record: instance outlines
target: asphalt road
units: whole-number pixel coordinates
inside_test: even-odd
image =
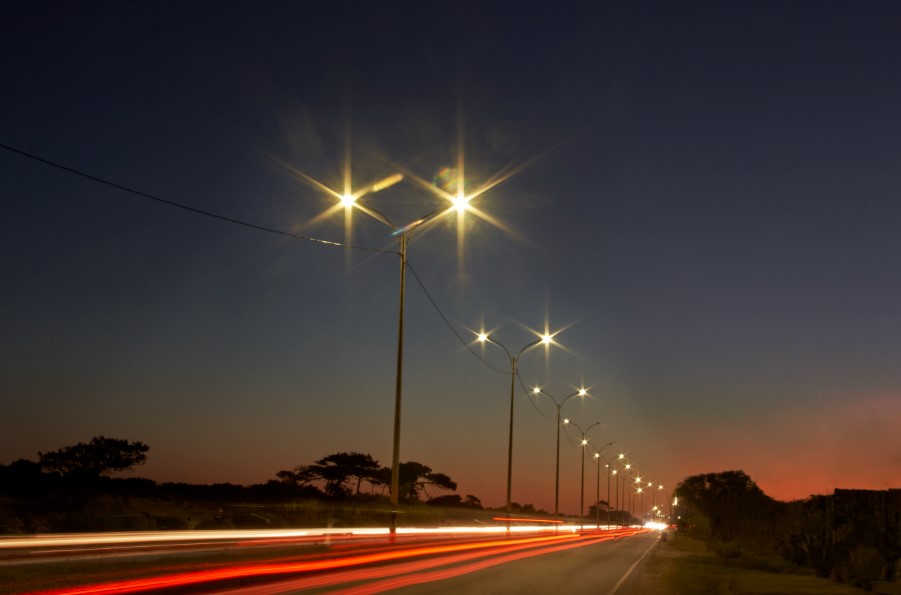
[[[440,581],[403,588],[394,592],[406,595],[420,595],[441,593],[468,594],[548,594],[559,593],[567,595],[622,595],[629,592],[630,580],[635,578],[641,570],[642,563],[648,560],[645,556],[659,540],[659,533],[651,532],[535,557],[511,562]]]
[[[508,550],[499,551],[488,556],[444,556],[426,560],[390,565],[380,570],[371,568],[332,573],[326,578],[309,577],[272,582],[262,585],[217,591],[227,595],[267,595],[291,593],[326,593],[346,595],[358,595],[388,592],[406,595],[441,594],[554,594],[625,595],[629,593],[632,582],[640,573],[647,556],[659,540],[658,532],[647,532],[614,540],[596,541],[588,544],[544,546],[512,552]]]
[[[371,536],[260,532],[156,533],[42,536],[2,540],[0,558],[4,566],[16,567],[18,594],[51,588],[58,595],[88,592],[105,595],[156,593],[171,588],[177,593],[221,593],[229,595],[272,595],[290,593],[370,594],[387,592],[409,594],[436,593],[486,593],[545,594],[565,590],[566,595],[584,593],[599,595],[625,595],[660,536],[658,532],[629,528],[597,531],[593,529],[474,535],[451,535],[433,532],[399,538],[395,543]],[[58,578],[42,583],[44,573]],[[119,566],[117,572],[107,565],[115,560]]]

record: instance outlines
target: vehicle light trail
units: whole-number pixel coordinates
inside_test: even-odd
[[[385,579],[366,585],[358,585],[331,592],[343,595],[359,595],[384,592],[406,586],[436,581],[459,576],[494,566],[526,558],[548,554],[630,536],[643,531],[626,529],[602,534],[582,535],[562,543],[520,545],[513,548],[504,548],[501,553],[480,551],[404,563],[381,567],[358,569],[340,574],[300,578],[269,585],[263,585],[220,591],[220,595],[272,595],[300,590],[314,589],[367,580]],[[431,569],[438,569],[431,572],[423,572]]]
[[[118,595],[178,587],[196,587],[217,582],[253,578],[261,579],[323,571],[341,571],[335,574],[304,577],[290,583],[309,583],[308,588],[318,585],[340,584],[352,580],[363,580],[425,570],[436,567],[462,563],[472,559],[495,557],[475,564],[468,572],[519,558],[543,554],[634,534],[643,530],[638,529],[580,534],[566,532],[535,536],[455,543],[447,541],[421,546],[413,544],[400,550],[395,546],[387,546],[375,551],[369,548],[363,553],[326,557],[316,556],[311,559],[232,566],[161,575],[33,592],[34,595]],[[349,573],[344,570],[366,565],[386,563],[391,565],[362,569]],[[398,564],[397,562],[426,556],[437,556],[426,560],[421,560]],[[446,577],[455,570],[442,570]]]
[[[156,531],[71,534],[51,534],[22,537],[0,537],[0,550],[23,548],[111,545],[122,545],[128,543],[146,544],[150,543],[220,541],[228,540],[247,542],[254,540],[291,539],[321,539],[328,536],[339,537],[361,536],[376,537],[389,535],[386,528],[355,527],[335,529],[314,528],[287,530],[206,530],[184,531]],[[503,534],[509,530],[502,526],[459,526],[436,528],[398,528],[397,535],[412,536],[442,534]],[[529,533],[552,530],[579,531],[579,525],[559,525],[549,528],[546,523],[552,522],[539,519],[513,519],[524,524],[510,527],[511,532]]]

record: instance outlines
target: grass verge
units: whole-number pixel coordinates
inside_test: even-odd
[[[808,574],[799,574],[780,567],[778,563],[759,558],[736,559],[719,557],[709,549],[706,542],[687,536],[669,533],[667,540],[660,543],[647,563],[642,574],[631,587],[630,595],[862,595],[862,590]]]

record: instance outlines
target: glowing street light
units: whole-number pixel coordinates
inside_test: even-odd
[[[610,491],[610,463],[601,454],[605,448],[614,444],[613,441],[599,448],[592,446],[595,450],[594,456],[596,460],[597,466],[596,507],[596,527],[599,528],[599,508],[600,464],[601,460],[604,460],[607,471],[607,525],[609,526]]]
[[[642,525],[644,524],[645,520],[645,516],[643,510],[643,495],[644,489],[640,484],[636,491],[639,497],[639,507],[638,509],[640,513],[640,517]]]
[[[634,482],[633,490],[630,490],[630,514],[634,519],[634,509],[633,505],[634,501],[633,498],[635,494],[641,493],[642,485],[642,479],[639,474],[634,477]],[[640,506],[639,509],[640,512]]]
[[[515,385],[519,357],[528,350],[539,345],[550,346],[553,342],[553,335],[546,333],[520,349],[515,356],[502,344],[486,333],[479,332],[476,339],[483,344],[488,343],[498,346],[506,353],[510,361],[511,367],[510,408],[507,476],[506,499],[506,510],[508,514],[513,511],[511,505],[512,485],[513,424],[514,418],[514,407]]]
[[[463,169],[462,132],[461,128],[457,173],[456,194],[451,194],[420,177],[410,172],[392,174],[356,192],[352,191],[349,143],[346,149],[344,173],[344,193],[335,190],[305,173],[285,163],[281,164],[300,179],[317,189],[331,195],[338,202],[312,220],[311,224],[343,208],[345,213],[346,233],[349,233],[352,210],[359,210],[394,230],[391,235],[398,241],[400,261],[400,288],[394,430],[392,456],[391,500],[392,508],[390,526],[390,533],[392,540],[396,533],[396,516],[399,503],[399,448],[401,411],[405,278],[407,263],[407,245],[412,232],[439,216],[456,210],[458,219],[458,236],[462,234],[464,213],[469,212],[500,229],[508,229],[499,221],[471,205],[472,200],[486,193],[525,167],[521,166],[506,174],[495,178],[475,191],[467,194],[464,187]],[[451,207],[434,211],[403,226],[398,226],[382,213],[370,206],[361,204],[360,199],[367,194],[381,191],[403,181],[406,177],[439,197],[451,203]],[[509,507],[509,481],[508,477],[508,511]]]
[[[589,430],[595,426],[600,425],[600,421],[594,423],[590,425],[583,430],[579,425],[565,418],[564,424],[572,425],[578,429],[582,436],[580,444],[581,448],[581,469],[580,502],[580,510],[579,514],[581,527],[584,523],[584,519],[583,515],[584,511],[584,474],[585,452],[585,446],[588,445],[588,441],[586,437]]]
[[[361,205],[358,201],[362,196],[383,190],[404,180],[404,174],[396,173],[381,180],[356,193],[349,192],[349,180],[344,194],[331,192],[346,209],[358,209],[392,229],[392,235],[398,243],[400,260],[400,277],[399,304],[395,402],[391,476],[390,501],[392,509],[390,518],[389,533],[392,538],[396,535],[397,519],[397,511],[399,504],[399,478],[403,357],[404,317],[405,307],[405,281],[407,265],[407,246],[412,233],[439,215],[449,212],[452,209],[441,209],[435,210],[403,226],[398,226],[380,211],[370,206]]]
[[[615,477],[616,482],[615,493],[617,502],[616,507],[618,511],[625,512],[626,503],[625,496],[625,491],[626,477],[631,469],[631,465],[625,457],[624,453],[620,453],[617,457],[615,461],[621,465],[619,469],[614,469],[612,473]],[[622,482],[622,487],[619,486]]]
[[[346,208],[350,208],[358,205],[357,201],[365,195],[383,190],[401,182],[405,177],[400,173],[396,173],[376,182],[364,189],[353,194],[348,188],[343,194],[336,195],[341,205]],[[382,221],[387,223],[387,219],[382,216],[386,221]],[[366,210],[366,207],[360,207]]]
[[[552,400],[556,409],[556,461],[555,484],[555,500],[554,515],[559,515],[559,493],[560,459],[560,441],[561,411],[562,407],[570,398],[578,396],[583,398],[588,395],[587,389],[582,388],[558,401],[554,396],[539,387],[533,387],[532,392],[536,395],[544,395]]]

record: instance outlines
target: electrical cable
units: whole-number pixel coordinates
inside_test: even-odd
[[[444,314],[426,287],[408,259],[407,265],[414,278],[437,313],[458,340],[464,347],[484,364],[495,371],[505,374],[509,374],[509,371],[498,368],[487,361],[482,356],[472,349],[472,346],[463,339]]]
[[[549,420],[551,416],[546,414],[542,411],[538,405],[536,400],[532,396],[532,391],[528,390],[528,388],[521,377],[521,376],[517,371],[517,375],[519,378],[520,384],[523,390],[526,394],[529,401],[533,407],[539,414]]]
[[[230,223],[293,238],[331,246],[378,253],[400,255],[396,252],[358,246],[296,234],[273,228],[256,224],[193,207],[163,198],[131,188],[50,160],[8,145],[0,143],[1,148],[33,160],[110,187],[150,200]]]
[[[55,168],[125,192],[133,195],[173,207],[226,222],[295,239],[303,240],[325,245],[383,254],[401,255],[398,252],[369,248],[300,235],[218,214],[163,198],[99,177],[0,142],[0,147],[8,151]],[[495,371],[505,374],[510,373],[493,365],[472,349],[472,346],[463,339],[442,311],[411,264],[408,259],[407,265],[416,281],[437,313],[461,344],[486,366]],[[522,378],[517,371],[520,385],[535,410],[545,418],[550,417],[543,413],[532,398]]]

